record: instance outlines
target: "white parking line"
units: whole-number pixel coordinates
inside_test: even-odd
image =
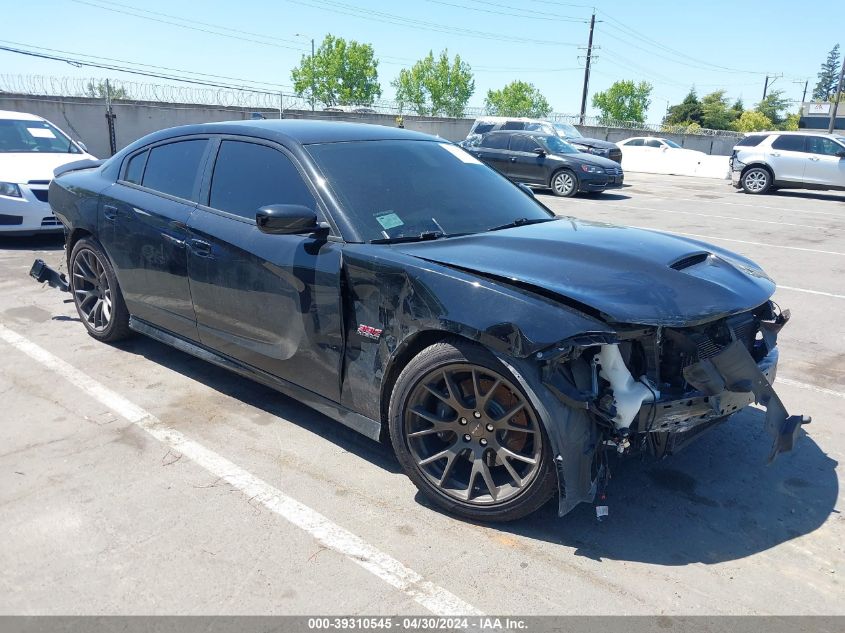
[[[778,284],[777,287],[779,289],[808,293],[818,295],[831,297],[836,298],[845,299],[845,295],[838,294],[821,291],[800,288],[782,285]]]
[[[704,235],[678,231],[658,229],[650,227],[631,225],[632,228],[637,228],[664,233],[682,235],[693,237],[702,238],[708,240],[733,242],[752,245],[762,246],[770,248],[776,248],[831,255],[845,256],[843,252],[830,251],[800,247],[763,243],[732,238],[727,238]]]
[[[701,199],[697,200],[693,199],[675,198],[668,199],[666,200],[692,202],[700,203],[703,201],[725,205],[778,211],[789,214],[794,213],[804,213],[808,214],[832,216],[841,219],[845,219],[845,214],[819,211],[797,208],[790,208],[751,204],[745,203],[728,202],[717,199],[711,200]]]
[[[668,209],[663,209],[640,206],[614,204],[600,201],[581,201],[587,204],[597,205],[603,207],[609,207],[618,209],[629,212],[644,211],[689,215],[710,218],[726,219],[737,220],[745,222],[760,223],[803,228],[812,228],[822,230],[841,230],[834,227],[801,224],[769,220],[751,219],[744,217],[710,214]]]
[[[284,519],[308,533],[320,544],[343,555],[411,598],[434,614],[442,616],[465,615],[484,615],[480,611],[443,588],[424,579],[421,575],[309,507],[299,502],[208,448],[190,439],[177,430],[168,427],[153,415],[44,349],[0,323],[0,339],[17,349],[66,380],[162,443],[185,456],[212,474],[226,481],[252,501],[258,502]]]
[[[820,387],[788,378],[777,376],[776,380],[776,384],[783,384],[824,394],[845,399],[845,392],[842,392]]]

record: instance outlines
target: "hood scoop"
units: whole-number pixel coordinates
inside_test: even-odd
[[[680,271],[706,261],[712,254],[708,252],[702,251],[703,252],[694,253],[687,255],[670,264],[669,267],[675,270]]]

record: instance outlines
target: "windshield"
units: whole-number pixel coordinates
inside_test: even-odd
[[[68,153],[77,154],[81,152],[77,146],[63,133],[59,129],[44,121],[0,119],[0,153]]]
[[[568,154],[579,153],[579,151],[573,146],[560,138],[556,136],[550,136],[539,138],[546,146],[549,151],[554,154]]]
[[[664,141],[669,147],[674,148],[681,148],[681,146],[675,142],[671,140],[667,139],[664,139]]]
[[[451,235],[482,232],[520,219],[543,220],[555,217],[530,196],[456,145],[431,141],[381,140],[377,141],[343,142],[306,145],[306,149],[316,162],[359,235],[366,241],[419,236],[424,233]]]
[[[554,123],[554,127],[558,133],[560,135],[566,138],[582,138],[582,136],[575,126],[571,125],[572,124],[557,122],[559,123]]]

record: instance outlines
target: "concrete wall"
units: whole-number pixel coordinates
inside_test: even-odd
[[[115,102],[112,107],[115,114],[116,141],[118,150],[148,133],[169,127],[199,123],[251,119],[254,112],[260,112],[267,118],[279,118],[279,110],[208,106],[191,104],[170,104],[143,102]],[[102,158],[110,156],[107,124],[104,99],[69,97],[46,97],[0,93],[0,110],[27,112],[44,117],[86,144],[91,153]],[[474,119],[459,119],[404,116],[405,128],[432,134],[453,141],[465,139]],[[356,114],[332,112],[291,111],[283,112],[284,118],[314,118],[334,120],[348,120],[396,127],[396,115],[380,114]],[[729,155],[737,138],[695,136],[691,135],[666,135],[684,147],[718,155]],[[582,126],[581,131],[586,136],[616,141],[633,136],[648,135],[647,132],[614,128]]]

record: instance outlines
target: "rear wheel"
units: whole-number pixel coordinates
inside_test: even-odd
[[[771,188],[772,182],[772,177],[770,172],[764,167],[755,166],[748,169],[744,172],[741,179],[741,183],[743,190],[747,193],[756,195],[765,193]]]
[[[578,190],[578,183],[577,176],[571,171],[567,169],[562,169],[554,174],[551,180],[551,189],[555,195],[563,197],[570,197],[575,195]]]
[[[505,367],[483,348],[461,340],[450,343],[438,343],[424,350],[408,364],[398,378],[391,398],[389,419],[392,444],[404,470],[423,494],[434,504],[450,512],[475,520],[504,521],[517,519],[533,512],[546,502],[557,488],[548,440],[539,418],[525,395]]]
[[[82,238],[74,245],[69,262],[71,275],[70,288],[79,317],[92,337],[105,342],[114,342],[127,337],[131,333],[128,326],[129,316],[111,263],[99,244],[91,238]]]

